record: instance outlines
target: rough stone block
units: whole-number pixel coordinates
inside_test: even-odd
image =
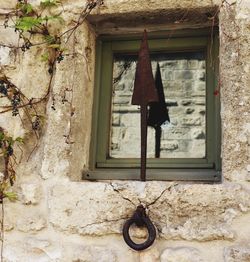
[[[4,230],[5,232],[13,230],[15,228],[16,218],[16,214],[17,216],[16,212],[14,212],[10,205],[5,205],[4,210]],[[2,211],[1,213],[2,209],[0,212],[0,217],[2,217]]]
[[[114,83],[114,89],[117,90],[121,91],[125,89],[125,84],[117,84],[115,85]]]
[[[167,99],[166,104],[167,102],[167,106],[178,106],[178,101],[175,99]]]
[[[113,143],[112,141],[111,146],[111,151],[114,150],[119,150],[119,144],[117,143]]]
[[[201,124],[201,118],[199,117],[186,117],[182,119],[182,125],[187,126],[200,126]]]
[[[172,92],[172,94],[175,94],[175,96],[178,96],[180,91],[182,91],[183,83],[182,81],[174,80],[176,81],[162,80],[163,85],[165,90],[164,91],[164,92],[166,96],[173,96],[169,94],[171,93],[170,92]]]
[[[125,96],[121,96],[119,97],[115,96],[115,98],[113,100],[113,104],[120,104],[124,105],[125,103],[125,105],[129,103],[130,103],[130,97]]]
[[[45,262],[58,261],[65,262],[71,260],[65,260],[62,256],[62,249],[59,243],[49,241],[51,240],[29,237],[23,237],[21,241],[12,242],[12,241],[5,244],[4,252],[3,253],[4,261],[9,262],[28,262],[41,261]]]
[[[196,139],[198,140],[193,140],[189,145],[189,149],[188,151],[193,153],[189,154],[193,156],[191,157],[198,158],[205,158],[206,154],[206,146],[205,139]]]
[[[169,138],[178,140],[181,139],[186,139],[190,138],[189,129],[190,128],[171,127],[169,128],[163,129],[162,135],[163,139],[169,139]]]
[[[36,232],[41,230],[45,228],[47,223],[46,222],[45,218],[39,215],[35,215],[31,216],[23,216],[17,220],[17,229],[22,232]]]
[[[162,70],[165,68],[175,68],[177,64],[178,61],[176,60],[169,60],[167,61],[163,61],[159,63]]]
[[[201,262],[205,262],[202,258],[199,250],[191,247],[181,247],[177,248],[169,248],[165,249],[161,255],[161,262]]]
[[[204,61],[199,61],[199,63],[198,68],[201,69],[205,69],[206,67],[206,62]]]
[[[193,108],[187,108],[186,110],[186,114],[191,114],[196,110]]]
[[[196,79],[201,81],[205,81],[206,79],[206,75],[204,71],[205,70],[200,70],[202,71],[197,71],[196,74]]]
[[[160,254],[157,248],[152,247],[147,250],[140,252],[140,255],[139,262],[159,262]]]
[[[205,102],[205,98],[198,98],[194,101],[195,105],[205,105],[206,101]]]
[[[192,71],[186,70],[177,70],[179,71],[175,71],[174,75],[174,79],[177,80],[183,79],[184,80],[188,80],[193,78],[194,76]]]
[[[250,260],[250,246],[233,246],[225,248],[224,253],[224,261],[227,262],[249,262]]]
[[[179,122],[178,119],[178,118],[171,117],[170,124],[171,122],[171,126],[177,126]],[[170,115],[175,115],[173,114],[172,113],[174,110],[171,110],[171,113]],[[177,111],[177,110],[176,109],[176,111]]]
[[[176,106],[178,107],[170,107],[169,110],[169,114],[171,118],[170,121],[171,119],[171,124],[172,122],[173,115],[174,116],[179,118],[180,115],[185,115],[185,108],[180,106]]]
[[[111,141],[117,149],[111,151],[111,156],[114,157],[140,157],[140,127],[139,122],[140,124],[139,115],[137,114],[125,114],[121,116],[121,127],[112,127],[111,132]],[[148,157],[152,157],[154,154],[154,128],[148,128],[148,141],[150,141],[148,144]]]
[[[199,67],[197,66],[199,66],[198,62],[200,61],[196,60],[190,59],[192,60],[189,60],[187,61],[188,69],[198,69]]]
[[[123,132],[123,128],[122,128],[118,126],[114,126],[116,127],[112,127],[111,132],[111,136],[113,144],[114,143],[118,143],[121,138]]]
[[[164,81],[165,80],[169,80],[167,81],[172,80],[174,79],[173,76],[173,71],[165,70],[162,72],[162,80]]]
[[[212,186],[208,185],[184,185],[174,186],[170,191],[166,191],[158,202],[153,207],[151,214],[151,219],[161,227],[161,236],[167,239],[176,239],[197,240],[202,241],[220,239],[232,239],[235,237],[235,233],[230,226],[233,218],[238,214],[237,210],[241,212],[249,209],[248,199],[250,199],[250,194],[239,186],[229,184]],[[169,209],[168,202],[171,204],[172,209]],[[161,222],[156,222],[159,217]],[[233,210],[237,212],[231,212]]]
[[[173,151],[174,150],[178,149],[178,142],[174,141],[162,141],[161,146],[161,150]]]
[[[204,116],[206,112],[206,111],[205,107],[201,107],[196,110],[198,111],[200,115]]]
[[[5,47],[0,47],[0,65],[5,65],[9,64],[10,60],[9,53],[10,55],[10,49]]]
[[[196,82],[194,86],[195,86],[195,90],[198,91],[203,91],[204,92],[206,88],[206,83],[204,82]],[[204,94],[205,96],[205,93]]]
[[[57,185],[52,188],[49,200],[50,213],[49,214],[49,220],[52,225],[59,230],[71,233],[75,233],[83,235],[104,235],[116,233],[120,234],[124,220],[132,215],[138,203],[138,198],[143,203],[155,203],[149,206],[151,220],[154,222],[161,231],[160,236],[166,239],[180,239],[204,241],[220,239],[227,239],[231,240],[236,236],[231,226],[232,221],[240,212],[248,210],[250,206],[250,193],[240,186],[236,186],[232,184],[212,185],[201,184],[193,185],[178,185],[160,181],[162,182],[147,182],[143,184],[139,182],[122,182],[110,184],[106,183],[97,183],[85,182],[81,184],[77,183],[73,183],[65,185]],[[94,191],[99,193],[93,196]]]
[[[189,158],[193,156],[194,152],[193,152],[189,150],[190,146],[190,144],[193,142],[187,139],[182,139],[178,141],[179,143],[178,142],[179,147],[179,151],[184,153],[186,155],[185,158]]]
[[[186,106],[188,106],[192,104],[193,102],[194,101],[189,99],[185,99],[181,101],[181,105]]]
[[[205,139],[205,134],[204,130],[200,129],[195,129],[194,131],[193,129],[192,135],[194,139]]]
[[[105,247],[101,246],[91,245],[93,246],[77,246],[71,254],[72,260],[70,261],[75,262],[83,262],[88,261],[92,262],[96,261],[101,262],[119,262],[118,256],[117,255],[115,251],[111,249],[106,246]]]
[[[21,199],[22,203],[26,204],[27,205],[32,204],[36,204],[40,201],[41,195],[40,185],[35,183],[25,183],[27,184],[22,184],[20,185],[21,191]]]
[[[113,114],[112,117],[112,125],[115,126],[119,126],[120,124],[120,115],[118,114]]]
[[[138,113],[129,113],[125,114],[122,114],[121,117],[121,123],[120,121],[121,126],[130,127],[130,126],[133,127],[138,127],[139,129],[140,118],[140,114]]]
[[[188,64],[187,60],[183,59],[184,60],[177,60],[177,64],[175,68],[178,69],[187,69],[188,68]]]
[[[193,81],[185,81],[184,89],[187,94],[188,91],[191,95],[191,92],[194,93],[193,90],[193,85],[194,85]]]
[[[73,183],[70,185],[60,185],[53,187],[49,199],[50,213],[49,220],[52,225],[60,230],[85,235],[103,235],[111,233],[119,233],[125,218],[128,218],[128,214],[133,212],[134,207],[129,201],[124,199],[121,195],[114,190],[111,185],[104,183],[95,183],[93,184],[85,182],[87,183]],[[97,190],[98,194],[92,195]]]

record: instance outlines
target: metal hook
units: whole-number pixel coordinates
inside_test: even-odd
[[[149,218],[146,214],[145,209],[142,205],[139,205],[133,215],[130,219],[126,221],[123,227],[123,235],[124,239],[128,246],[129,246],[133,249],[138,251],[143,250],[151,246],[153,243],[156,237],[156,231],[154,226]],[[148,237],[146,241],[140,244],[137,244],[130,239],[129,230],[130,226],[135,223],[138,227],[142,227],[144,226],[147,228],[148,232]]]

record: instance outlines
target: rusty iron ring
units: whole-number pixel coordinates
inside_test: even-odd
[[[154,226],[149,218],[146,214],[145,209],[141,204],[140,206],[138,206],[135,212],[131,218],[125,222],[124,226],[123,227],[123,237],[128,246],[137,251],[143,250],[151,246],[155,240],[156,236],[156,231]],[[129,234],[129,230],[130,226],[135,223],[138,227],[142,227],[144,226],[147,228],[148,232],[148,237],[146,241],[142,243],[138,244],[132,241],[132,240]]]

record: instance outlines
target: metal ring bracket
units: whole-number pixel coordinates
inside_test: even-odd
[[[123,227],[123,237],[128,246],[137,251],[143,250],[151,246],[153,243],[156,237],[156,231],[154,226],[149,218],[146,214],[145,209],[141,204],[140,206],[138,206],[135,212],[131,218],[125,222],[124,226]],[[147,228],[148,232],[148,237],[146,241],[142,243],[138,244],[132,241],[132,240],[129,234],[129,230],[130,226],[135,223],[138,227],[142,227],[144,226]]]

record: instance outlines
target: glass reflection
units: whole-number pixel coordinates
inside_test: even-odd
[[[170,121],[166,121],[159,127],[154,126],[154,120],[157,115],[152,113],[152,105],[149,109],[149,120],[147,149],[147,158],[204,158],[206,153],[206,64],[203,52],[187,52],[189,53],[151,54],[152,67],[155,75],[158,63],[161,76],[166,106],[168,110]],[[113,71],[112,113],[110,133],[110,144],[109,153],[111,158],[140,158],[140,110],[138,106],[131,105],[131,100],[133,89],[136,65],[136,55],[130,55],[118,54],[114,56]]]

